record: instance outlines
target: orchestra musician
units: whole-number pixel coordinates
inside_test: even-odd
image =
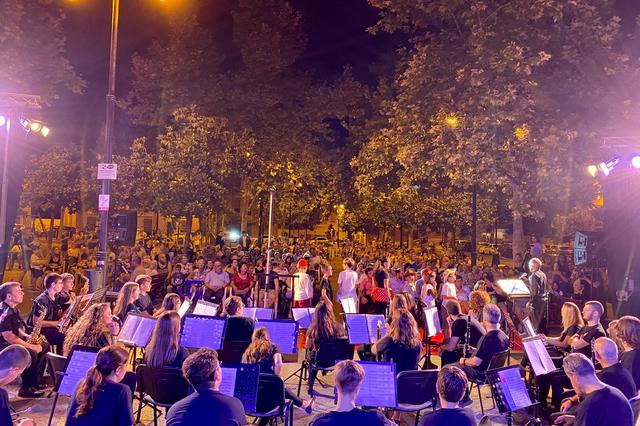
[[[247,346],[251,342],[254,326],[254,321],[250,318],[243,317],[244,308],[244,304],[239,296],[231,296],[224,302],[224,311],[223,315],[227,317],[227,322],[225,334],[225,341],[239,341],[246,342]]]
[[[396,374],[404,371],[417,370],[419,361],[421,357],[422,345],[416,321],[411,313],[406,309],[397,309],[393,315],[392,321],[387,331],[387,335],[378,340],[372,347],[372,353],[375,355],[380,355],[385,362],[393,362],[396,366]]]
[[[62,283],[62,290],[56,294],[56,303],[65,311],[76,301],[77,295],[73,292],[74,284],[74,275],[69,273],[61,273]],[[89,289],[88,282],[89,281],[85,281],[82,286],[79,292],[79,296],[83,296],[87,294]]]
[[[57,329],[62,315],[62,311],[60,306],[56,301],[56,297],[63,287],[63,281],[60,275],[54,273],[50,273],[44,277],[44,291],[33,300],[32,304],[32,308],[27,320],[27,325],[31,328],[35,327],[34,318],[40,318],[41,330],[41,334],[44,335],[49,344],[56,347],[56,353],[62,354],[62,345],[64,341],[64,335]],[[44,308],[46,311],[44,317],[41,318]]]
[[[179,295],[175,293],[167,293],[164,297],[161,305],[159,309],[155,312],[154,317],[159,318],[164,312],[173,311],[179,311],[182,304],[182,302]]]
[[[140,294],[140,286],[135,282],[127,282],[121,289],[118,295],[113,312],[122,325],[128,313],[141,313],[135,303]]]
[[[546,275],[541,269],[542,263],[539,258],[534,257],[529,260],[529,268],[531,272],[528,278],[529,285],[530,297],[528,304],[529,316],[535,330],[544,334],[548,334],[547,320],[548,314],[549,292],[548,283]]]
[[[476,348],[480,339],[486,333],[481,323],[469,315],[462,315],[459,302],[454,300],[447,300],[444,304],[447,314],[447,320],[450,324],[451,336],[440,348],[441,364],[443,366],[454,363],[464,356],[463,348],[465,345],[472,350]],[[469,340],[467,343],[467,335]]]
[[[544,344],[550,345],[561,351],[568,351],[572,348],[570,346],[572,338],[584,327],[584,321],[577,305],[572,302],[565,302],[561,309],[561,321],[563,329],[562,333],[557,337],[548,337],[543,335]]]
[[[638,389],[640,389],[640,320],[636,317],[627,315],[619,319],[615,327],[616,335],[622,346],[623,350],[620,359],[622,364],[631,374]]]
[[[44,371],[45,363],[45,355],[48,351],[48,343],[38,344],[28,342],[31,336],[26,333],[26,325],[20,316],[17,306],[23,302],[24,292],[20,283],[16,282],[8,282],[0,285],[0,299],[2,302],[0,305],[0,349],[3,349],[12,344],[17,344],[23,346],[28,350],[31,357],[31,365],[21,373],[22,384],[17,396],[24,398],[35,398],[43,396],[44,393],[39,389],[38,381]]]
[[[109,303],[99,303],[91,305],[87,308],[77,322],[67,332],[64,340],[63,355],[68,357],[73,346],[77,345],[101,348],[114,344],[120,329],[118,324],[114,319]]]
[[[135,282],[139,285],[140,293],[138,297],[134,303],[137,308],[140,312],[148,314],[150,316],[154,316],[154,309],[152,301],[149,293],[151,289],[152,285],[152,277],[146,274],[142,274],[137,277]]]

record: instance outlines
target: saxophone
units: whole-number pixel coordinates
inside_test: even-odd
[[[31,333],[27,342],[31,344],[43,346],[47,341],[45,337],[41,335],[42,321],[46,315],[47,311],[46,307],[42,306],[43,305],[38,304],[41,310],[40,316],[36,323],[34,319],[34,327]]]

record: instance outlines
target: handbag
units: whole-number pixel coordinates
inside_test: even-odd
[[[389,296],[388,292],[386,288],[379,287],[375,287],[373,290],[371,295],[374,302],[377,303],[388,303],[390,299]]]

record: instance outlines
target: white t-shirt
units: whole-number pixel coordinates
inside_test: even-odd
[[[356,298],[356,286],[358,279],[358,275],[356,271],[349,269],[340,272],[338,278],[338,289],[337,298],[338,300],[350,297]]]
[[[298,301],[310,299],[313,297],[313,289],[311,280],[308,274],[304,272],[297,272],[293,275],[298,278],[294,278],[294,296],[293,300]]]
[[[435,298],[431,295],[427,294],[430,289],[434,295],[435,293],[435,289],[433,285],[431,283],[427,282],[427,283],[423,284],[421,290],[421,299],[426,308],[432,308],[436,306],[435,302]]]
[[[457,298],[457,291],[454,283],[445,282],[443,286],[441,295],[444,299],[445,297],[452,298]]]

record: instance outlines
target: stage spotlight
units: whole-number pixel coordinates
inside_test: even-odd
[[[38,132],[41,130],[42,126],[40,123],[36,122],[30,122],[29,126],[30,130],[34,132]]]
[[[7,121],[6,117],[2,115],[0,115],[0,127],[4,127]]]
[[[40,132],[43,137],[47,137],[50,133],[50,128],[47,128],[49,127],[43,125],[40,130]]]
[[[633,158],[632,156],[631,163],[632,167],[633,167],[636,169],[640,169],[640,156],[634,156]]]
[[[615,157],[607,162],[603,162],[598,165],[599,170],[602,171],[605,176],[608,176],[616,165],[619,163],[619,158]]]
[[[28,131],[30,130],[30,121],[22,117],[19,120],[19,122],[24,129]]]
[[[595,165],[589,165],[587,168],[588,173],[593,177],[595,177],[596,176],[598,171],[598,167]]]

